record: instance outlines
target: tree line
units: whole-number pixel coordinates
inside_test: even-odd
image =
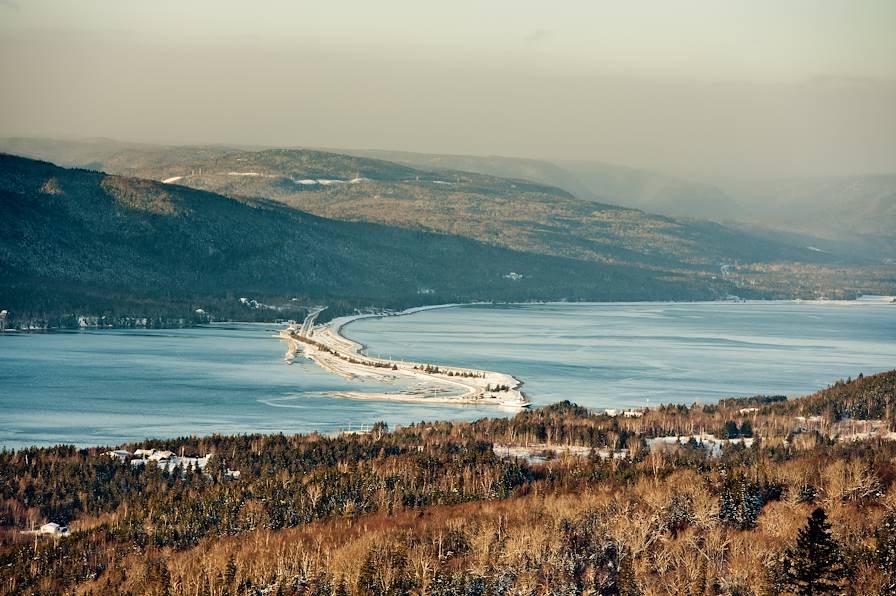
[[[424,422],[389,431],[383,423],[367,435],[240,435],[146,441],[145,446],[213,455],[204,472],[132,466],[102,454],[106,448],[82,449],[66,446],[0,452],[0,590],[4,593],[185,594],[648,594],[666,592],[696,594],[889,594],[896,586],[896,445],[885,439],[839,440],[830,427],[794,433],[797,413],[824,403],[834,412],[843,403],[887,402],[896,391],[896,371],[843,383],[802,400],[729,400],[714,405],[662,406],[637,418],[614,417],[565,402],[503,418],[464,423]],[[534,448],[578,446],[546,461],[495,455],[494,444]],[[695,437],[703,432],[742,434],[748,419],[754,435],[751,446],[731,442],[715,453]],[[71,526],[72,534],[57,539],[36,539],[18,532],[49,521]],[[679,443],[649,445],[651,438],[670,435],[691,436]],[[233,468],[242,472],[238,480],[225,473]]]

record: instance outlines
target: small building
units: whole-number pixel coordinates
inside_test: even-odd
[[[131,453],[125,450],[114,450],[103,453],[109,457],[116,458],[122,462],[127,462],[131,457]]]
[[[172,473],[180,467],[182,473],[186,473],[188,470],[203,471],[207,465],[209,460],[213,455],[208,454],[204,457],[183,457],[172,455],[166,459],[160,459],[157,464],[160,469]]]
[[[143,457],[144,458],[152,456],[156,449],[145,449],[141,448],[134,451],[134,456],[139,458]]]
[[[38,533],[42,535],[57,536],[63,536],[69,534],[69,530],[67,526],[61,526],[60,524],[53,522],[49,522],[49,523],[42,525],[38,531]]]
[[[154,461],[166,461],[171,459],[175,455],[172,451],[164,450],[156,450],[149,456],[149,460]]]

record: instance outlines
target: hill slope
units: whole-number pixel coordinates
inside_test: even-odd
[[[375,150],[345,150],[350,154],[384,159],[423,168],[455,169],[508,178],[523,179],[564,189],[578,198],[601,203],[608,203],[674,217],[690,217],[704,219],[736,219],[744,210],[716,186],[682,179],[656,172],[600,162],[562,160],[554,162],[545,160],[488,156],[447,155]]]
[[[600,193],[575,182],[575,177],[556,165],[536,160],[375,152],[414,164],[419,167],[354,155],[302,149],[241,150],[234,147],[167,147],[120,143],[104,140],[79,143],[8,139],[0,144],[22,153],[41,156],[112,173],[175,183],[231,196],[271,198],[324,217],[375,222],[460,235],[514,249],[600,261],[664,267],[703,268],[717,273],[719,262],[797,261],[811,263],[838,262],[843,256],[814,253],[801,244],[704,221],[665,217],[609,204],[626,204],[632,194],[645,195],[645,186],[660,194],[660,183],[637,170],[622,168],[602,172]],[[692,186],[682,182],[676,188],[677,195],[693,197]],[[656,206],[649,200],[637,200],[645,205]],[[663,188],[674,186],[670,177]]]
[[[602,300],[713,297],[728,291],[724,284],[699,284],[644,270],[513,251],[467,239],[379,225],[326,220],[268,200],[238,200],[188,188],[82,170],[68,170],[45,163],[0,154],[0,208],[4,214],[0,250],[0,306],[23,316],[38,317],[70,312],[184,313],[198,306],[229,314],[243,296],[266,298],[272,304],[315,301],[353,305],[408,306],[424,303],[481,300],[585,299]]]
[[[671,272],[700,283],[716,277],[734,285],[736,295],[762,294],[793,298],[850,297],[865,293],[890,294],[895,291],[893,266],[879,246],[856,232],[850,242],[754,225],[724,224],[704,220],[666,217],[601,203],[591,195],[585,199],[545,183],[563,181],[565,169],[533,160],[434,155],[424,168],[352,155],[306,150],[250,150],[224,146],[166,147],[117,143],[103,140],[88,143],[16,140],[5,140],[19,151],[54,155],[71,163],[89,163],[91,168],[213,191],[237,198],[269,198],[320,216],[349,221],[365,221],[463,236],[485,243],[520,251]],[[694,185],[618,167],[621,172],[607,188],[630,188],[640,198],[649,189],[663,203],[672,189],[692,202],[715,201],[713,187],[691,189]],[[447,169],[443,165],[477,167],[542,180],[538,182]],[[415,154],[395,154],[410,161]]]
[[[622,206],[675,217],[745,222],[749,227],[731,226],[748,237],[758,227],[774,229],[779,243],[805,247],[803,240],[787,233],[793,232],[812,237],[807,244],[818,247],[820,241],[830,253],[858,255],[879,263],[881,251],[892,252],[894,223],[893,198],[896,187],[896,177],[889,175],[818,178],[720,180],[705,182],[684,179],[653,171],[599,162],[561,161],[485,156],[433,154],[395,151],[339,149],[338,153],[394,162],[429,172],[450,170],[476,173],[499,178],[523,180],[563,190],[582,200]],[[108,139],[69,140],[0,138],[0,150],[66,165],[84,167],[122,174],[139,175],[143,170],[211,159],[242,151],[258,151],[263,147],[217,146],[162,146],[121,142]]]
[[[17,594],[313,594],[667,594],[727,594],[752,595],[800,593],[785,564],[807,518],[819,506],[828,511],[837,543],[830,546],[849,564],[839,594],[892,594],[896,581],[893,495],[896,490],[896,444],[891,410],[886,420],[845,420],[838,424],[805,418],[805,403],[838,404],[855,397],[879,410],[896,399],[896,373],[890,371],[861,382],[843,383],[805,399],[764,396],[705,404],[660,406],[633,417],[591,412],[567,401],[501,418],[484,418],[474,422],[424,422],[390,431],[381,423],[365,434],[311,435],[245,435],[156,439],[120,446],[129,453],[148,448],[192,455],[208,454],[202,474],[190,469],[199,458],[134,465],[109,456],[104,448],[83,449],[61,446],[0,453],[0,590]],[[34,536],[18,532],[52,520],[73,530],[68,538]]]
[[[759,261],[782,260],[816,262],[831,260],[830,255],[821,256],[800,246],[763,239],[712,222],[674,219],[578,198],[559,188],[525,181],[452,170],[422,170],[390,162],[317,151],[278,149],[236,152],[210,158],[197,158],[166,166],[132,167],[128,172],[140,177],[164,180],[233,196],[272,198],[302,210],[337,219],[369,221],[467,236],[478,240],[520,250],[606,262],[689,268],[707,266],[716,271],[718,262],[729,260]],[[117,160],[109,164],[113,171],[120,171],[121,165]]]

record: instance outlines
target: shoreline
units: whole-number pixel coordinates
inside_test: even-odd
[[[481,305],[485,306],[568,305],[644,305],[703,304],[793,304],[838,305],[847,306],[896,304],[896,296],[882,295],[864,295],[853,299],[791,299],[777,298],[761,299],[757,298],[734,300],[721,299],[711,300],[677,300],[579,301],[541,301],[497,302],[483,301],[417,306],[394,312],[343,316],[332,320],[347,319],[343,324],[347,324],[356,319],[370,317],[398,316],[433,309]],[[72,326],[56,326],[24,327],[8,326],[0,331],[0,335],[35,334],[61,332],[85,332],[111,330],[166,330],[199,328],[215,325],[238,324],[280,324],[284,319],[256,320],[225,319],[185,325],[168,325],[157,327],[107,324],[82,327]],[[151,314],[140,318],[152,318]]]
[[[341,333],[342,329],[359,320],[371,318],[382,318],[404,316],[432,310],[473,306],[555,306],[578,305],[586,306],[615,305],[676,305],[699,304],[748,304],[779,305],[792,304],[827,305],[848,306],[896,304],[896,296],[883,296],[869,295],[850,300],[804,299],[770,299],[718,300],[656,301],[616,301],[612,302],[590,301],[537,301],[515,302],[489,302],[483,301],[417,306],[394,312],[365,313],[353,315],[344,315],[331,320],[325,325],[333,325],[334,332],[346,341],[356,345],[359,352],[368,349],[366,345],[351,339]]]
[[[356,399],[456,405],[492,405],[505,408],[520,409],[530,406],[532,402],[521,392],[522,382],[509,374],[465,367],[459,367],[372,357],[362,353],[367,347],[343,335],[340,331],[351,322],[365,318],[408,315],[426,310],[455,307],[462,304],[448,304],[418,307],[395,313],[368,313],[337,318],[322,325],[314,326],[313,322],[319,312],[312,313],[299,328],[294,323],[278,335],[290,341],[290,350],[286,353],[288,362],[299,352],[329,372],[350,380],[372,380],[388,386],[402,380],[418,381],[416,386],[399,392],[367,392],[343,391],[327,393],[333,397]]]
[[[399,392],[375,392],[347,391],[329,392],[329,396],[349,399],[460,405],[495,405],[517,409],[528,407],[531,403],[521,390],[523,382],[508,374],[474,369],[465,369],[509,388],[510,403],[487,391],[482,382],[430,373],[423,370],[427,364],[372,357],[366,354],[367,346],[346,336],[342,331],[351,324],[362,319],[404,316],[432,310],[470,306],[501,307],[526,306],[605,306],[610,305],[629,306],[709,304],[716,305],[747,305],[880,306],[893,303],[893,296],[869,296],[853,300],[812,300],[790,299],[760,300],[665,301],[597,302],[542,301],[522,302],[485,302],[451,303],[413,307],[399,311],[374,312],[340,316],[308,330],[316,340],[323,339],[321,346],[314,346],[287,333],[286,337],[295,343],[305,343],[304,355],[329,372],[348,380],[361,381],[374,380],[386,385],[395,383],[399,377],[430,383],[430,386]],[[445,385],[462,388],[464,393],[457,395],[436,395],[437,388]],[[463,368],[435,366],[438,371]],[[397,365],[397,370],[383,371]],[[294,357],[298,350],[294,350],[289,359]],[[336,354],[327,354],[330,349]]]

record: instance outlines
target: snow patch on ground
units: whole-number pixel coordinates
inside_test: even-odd
[[[369,180],[365,178],[355,178],[349,181],[337,179],[312,179],[309,178],[305,179],[291,179],[293,183],[303,185],[314,186],[318,185],[325,186],[343,184],[349,183],[353,184]]]
[[[747,448],[751,447],[754,441],[753,437],[724,439],[715,437],[714,435],[707,433],[702,434],[658,437],[646,440],[650,449],[670,447],[676,445],[684,445],[692,438],[700,445],[707,449],[712,456],[719,456],[724,445],[741,443]]]
[[[538,464],[562,457],[568,457],[587,458],[593,455],[605,459],[625,459],[628,455],[628,449],[613,450],[607,447],[603,448],[594,448],[583,446],[538,444],[532,445],[511,445],[493,444],[493,451],[497,457],[507,457],[523,459],[530,464]]]
[[[184,177],[182,176],[173,176],[175,177],[170,177],[160,181],[164,184],[170,184],[178,181],[182,179]]]

